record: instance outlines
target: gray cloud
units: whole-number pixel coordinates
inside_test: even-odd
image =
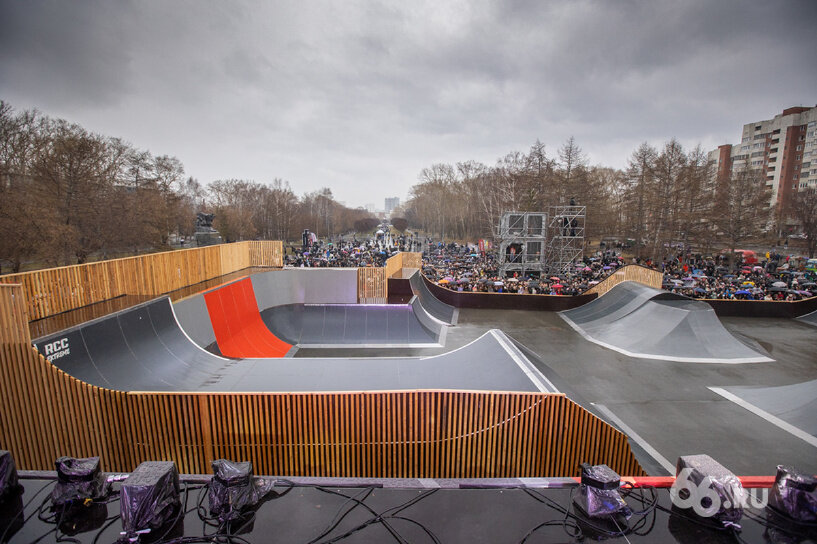
[[[593,162],[620,167],[641,140],[659,144],[675,135],[685,144],[710,147],[737,139],[742,123],[773,116],[789,105],[814,105],[817,74],[813,68],[817,4],[809,0],[771,3],[730,1],[708,2],[635,1],[391,3],[349,2],[77,2],[0,0],[0,96],[19,109],[34,107],[106,134],[124,137],[139,147],[178,156],[192,175],[205,182],[226,176],[266,181],[283,176],[300,192],[328,186],[347,204],[381,203],[384,196],[404,196],[421,168],[440,161],[480,160],[490,164],[510,150],[525,150],[539,137],[553,156],[565,138],[573,134]]]

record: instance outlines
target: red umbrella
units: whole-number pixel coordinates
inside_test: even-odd
[[[552,285],[553,289],[559,290],[563,288],[563,285],[557,283],[557,284]]]

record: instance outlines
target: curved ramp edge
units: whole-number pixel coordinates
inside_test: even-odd
[[[721,364],[735,364],[769,362],[774,360],[751,349],[732,335],[723,326],[710,306],[704,303],[669,293],[633,282],[623,282],[612,288],[606,295],[578,308],[559,313],[567,324],[587,340],[630,357],[679,362]]]
[[[227,357],[252,358],[285,357],[294,346],[276,337],[267,327],[261,318],[252,283],[250,278],[245,278],[205,293],[204,297],[210,319],[220,352]]]
[[[264,309],[261,313],[262,320],[272,333],[290,344],[303,348],[346,348],[350,347],[411,348],[441,347],[439,325],[436,331],[430,330],[420,320],[415,308],[409,305],[327,304],[290,304]]]
[[[456,325],[459,313],[458,309],[439,300],[430,290],[426,284],[426,279],[418,269],[415,273],[410,276],[409,281],[413,292],[426,312],[434,319],[445,325]]]
[[[798,321],[817,327],[817,311],[809,313],[796,318]]]

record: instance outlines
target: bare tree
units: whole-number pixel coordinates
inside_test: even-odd
[[[800,190],[792,195],[790,211],[792,216],[800,223],[803,233],[806,237],[807,250],[809,258],[814,258],[817,245],[817,189],[813,188],[809,188]]]
[[[732,252],[743,242],[762,233],[768,224],[770,212],[768,205],[770,197],[770,191],[760,170],[754,169],[748,163],[721,181],[716,197],[716,206],[712,215],[717,229],[726,239]]]
[[[644,141],[629,159],[629,166],[627,171],[630,187],[628,192],[628,207],[631,211],[628,215],[629,223],[634,237],[637,257],[642,257],[642,244],[645,240],[646,235],[645,228],[647,220],[649,191],[652,186],[655,166],[658,154],[654,148]]]

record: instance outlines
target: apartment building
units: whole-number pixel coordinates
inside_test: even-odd
[[[763,170],[767,184],[772,190],[770,205],[785,214],[793,193],[806,188],[817,188],[817,107],[790,107],[771,119],[744,124],[740,143],[722,145],[709,153],[709,158],[716,166],[716,174],[720,179],[732,172],[742,169],[748,163],[751,168]]]

